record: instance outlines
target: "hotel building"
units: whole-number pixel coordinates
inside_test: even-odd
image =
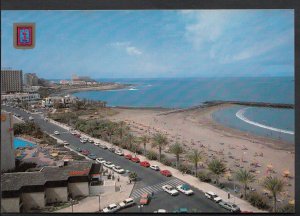
[[[17,92],[22,92],[23,90],[23,79],[22,70],[14,70],[6,69],[2,70],[1,68],[1,93],[4,92],[4,93]]]

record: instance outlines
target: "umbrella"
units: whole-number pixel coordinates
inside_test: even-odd
[[[273,165],[272,164],[268,164],[267,167],[270,171],[271,170],[273,169]]]
[[[290,171],[289,170],[285,170],[284,172],[283,170],[283,175],[284,177],[288,177],[290,175]]]
[[[291,205],[295,205],[295,200],[290,200],[289,203]]]

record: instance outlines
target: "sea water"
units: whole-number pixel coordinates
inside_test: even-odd
[[[217,100],[225,100],[255,102],[284,103],[294,104],[294,77],[252,77],[230,78],[184,78],[138,79],[100,79],[97,81],[127,83],[134,84],[134,86],[124,89],[101,91],[88,91],[78,92],[73,95],[82,98],[106,101],[109,106],[151,107],[181,108],[185,108],[198,105],[206,101]],[[293,142],[294,138],[294,134],[282,133],[278,130],[285,130],[294,132],[294,110],[262,108],[252,108],[242,111],[244,118],[239,118],[238,111],[243,108],[237,107],[219,112],[214,115],[216,120],[225,125],[260,135],[280,139],[288,140]]]

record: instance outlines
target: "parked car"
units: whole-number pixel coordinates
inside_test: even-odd
[[[172,175],[170,171],[168,170],[162,170],[159,172],[163,175],[167,177],[171,177]]]
[[[87,150],[82,150],[82,152],[81,153],[86,156],[90,154],[91,153]]]
[[[121,207],[118,205],[114,204],[110,204],[109,206],[103,209],[103,212],[106,213],[113,213],[118,211]]]
[[[81,137],[81,135],[76,133],[75,136],[79,138]]]
[[[76,131],[72,130],[69,132],[73,135],[76,135],[77,134]]]
[[[80,142],[82,143],[86,143],[88,141],[84,138],[80,138]]]
[[[98,146],[101,144],[98,142],[94,142],[95,145]]]
[[[95,141],[90,138],[88,138],[88,142],[93,143]]]
[[[179,193],[173,186],[169,185],[164,185],[163,187],[162,185],[162,189],[166,192],[173,196],[180,194]]]
[[[126,171],[119,166],[114,166],[112,169],[116,172],[120,174],[126,173],[124,172]]]
[[[76,151],[81,152],[82,152],[82,149],[80,148],[76,148]]]
[[[98,146],[101,147],[103,149],[107,149],[107,146],[103,144]]]
[[[191,190],[190,186],[188,184],[185,184],[177,186],[178,191],[179,191],[187,195],[192,195],[193,194],[193,190]]]
[[[115,153],[120,156],[123,156],[124,155],[123,151],[119,150],[116,150]]]
[[[174,210],[173,213],[188,213],[188,209],[186,208],[181,208]]]
[[[236,204],[228,202],[222,201],[221,200],[218,204],[222,207],[230,211],[231,212],[240,212],[240,209]]]
[[[102,164],[106,162],[107,161],[102,158],[97,158],[96,161],[97,162],[101,164]]]
[[[140,204],[143,205],[147,205],[150,201],[150,194],[146,193],[144,195],[143,193],[140,199]]]
[[[115,148],[112,147],[108,149],[110,150],[108,151],[115,152]]]
[[[109,168],[113,168],[115,166],[112,162],[106,161],[108,162],[103,163],[104,166]]]
[[[123,201],[119,203],[119,205],[121,208],[125,208],[131,206],[135,204],[134,200],[131,198],[127,198],[129,199],[126,199]]]
[[[59,135],[60,134],[59,131],[54,131],[55,136],[56,135]]]
[[[147,161],[143,161],[139,163],[141,164],[140,165],[144,167],[150,167],[150,163]]]
[[[216,202],[217,203],[218,203],[223,200],[218,196],[218,195],[213,192],[209,191],[210,192],[205,192],[205,196],[209,199],[210,199]]]
[[[136,162],[134,163],[139,163],[140,161],[141,160],[137,157],[133,157],[132,159],[131,157],[131,161]]]
[[[124,156],[125,158],[131,160],[132,159],[132,155],[130,154],[128,154]]]
[[[155,213],[166,213],[168,212],[164,209],[159,209],[156,211],[153,212]]]
[[[151,165],[150,168],[156,171],[159,171],[160,170],[158,165]]]
[[[35,119],[31,116],[29,116],[29,120],[32,121]]]
[[[97,156],[94,154],[90,154],[87,156],[91,159],[96,160]]]
[[[66,141],[63,141],[64,146],[65,145],[69,145],[70,144]]]

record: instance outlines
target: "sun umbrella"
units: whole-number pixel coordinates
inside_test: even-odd
[[[284,177],[288,177],[290,175],[290,171],[289,170],[285,170],[283,173]]]
[[[290,200],[289,203],[290,205],[294,205],[295,204],[295,200]]]

